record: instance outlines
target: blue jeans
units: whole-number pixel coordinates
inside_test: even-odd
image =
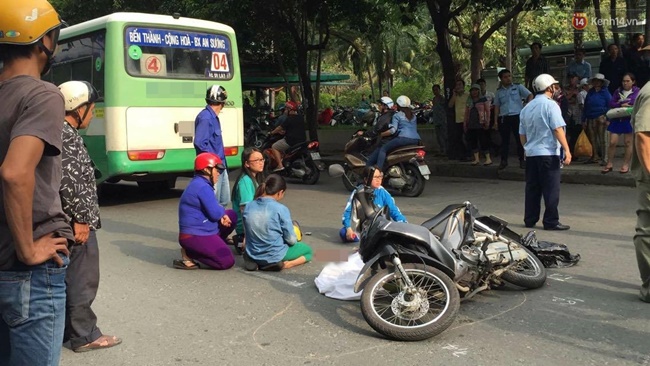
[[[37,266],[19,265],[11,271],[0,271],[0,333],[0,366],[28,366],[32,365],[55,366],[59,364],[64,332],[66,293],[65,277],[69,258],[62,256],[65,265],[60,268],[52,260]]]
[[[228,174],[226,169],[221,173],[217,182],[214,186],[215,190],[215,196],[219,202],[219,204],[225,208],[231,201],[231,195]]]
[[[387,153],[390,151],[402,146],[411,145],[418,145],[419,141],[418,139],[414,139],[401,137],[395,137],[374,151],[369,157],[366,166],[372,166],[376,164],[383,171],[383,166],[385,162]]]

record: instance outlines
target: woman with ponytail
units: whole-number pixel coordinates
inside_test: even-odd
[[[312,260],[313,252],[309,246],[298,241],[297,234],[288,208],[279,202],[284,196],[287,187],[284,178],[276,174],[271,174],[256,190],[255,200],[247,204],[243,213],[243,221],[246,238],[246,245],[244,255],[245,266],[246,270],[253,271],[258,269],[270,271],[277,271],[294,267],[303,264]]]

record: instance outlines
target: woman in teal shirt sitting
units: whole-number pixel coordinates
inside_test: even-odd
[[[303,264],[312,260],[313,252],[309,246],[297,240],[296,231],[288,208],[279,202],[284,196],[286,189],[286,183],[283,177],[276,174],[272,174],[257,188],[255,200],[247,204],[243,213],[243,221],[246,238],[246,245],[244,255],[245,266],[246,270],[253,271],[258,269],[270,271],[277,271],[294,267]]]
[[[254,199],[256,189],[264,180],[264,157],[259,149],[250,147],[243,151],[241,159],[242,169],[238,177],[235,182],[232,192],[232,204],[233,210],[237,213],[236,234],[233,241],[237,250],[240,255],[245,245],[244,237],[245,238],[243,225],[242,214],[246,205]]]

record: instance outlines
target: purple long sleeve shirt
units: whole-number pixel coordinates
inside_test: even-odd
[[[202,176],[195,176],[184,191],[180,199],[178,212],[180,233],[201,236],[207,236],[219,234],[219,220],[225,215],[226,211],[219,203],[214,193],[213,186],[207,178]]]

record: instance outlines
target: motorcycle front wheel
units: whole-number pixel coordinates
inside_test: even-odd
[[[448,328],[453,322],[458,311],[460,302],[460,296],[452,280],[440,270],[421,264],[406,263],[402,265],[407,275],[415,286],[415,293],[411,294],[407,293],[404,282],[397,275],[397,268],[391,267],[378,271],[368,282],[364,288],[361,299],[361,311],[368,324],[377,332],[391,339],[403,341],[414,341],[423,340],[439,334]]]
[[[532,252],[522,245],[520,246],[527,252],[528,256],[526,260],[518,264],[514,270],[509,270],[504,272],[501,278],[511,284],[528,289],[535,289],[543,286],[547,277],[547,273],[543,264]]]

